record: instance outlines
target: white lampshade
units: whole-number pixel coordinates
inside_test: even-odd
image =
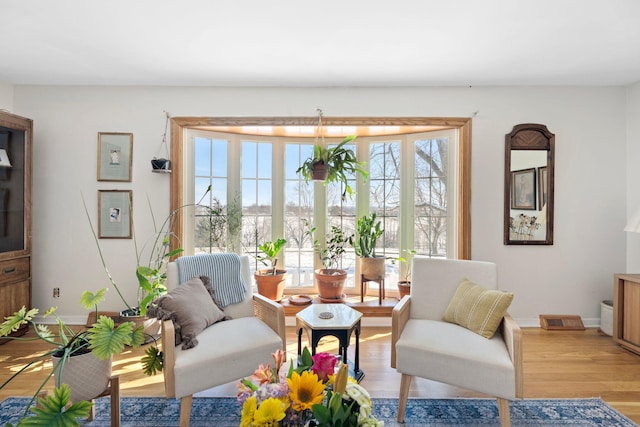
[[[639,207],[629,220],[625,228],[624,227],[624,231],[640,233],[640,209]]]

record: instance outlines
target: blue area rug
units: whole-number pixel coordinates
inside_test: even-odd
[[[404,424],[398,424],[396,420],[398,403],[397,399],[374,399],[374,413],[377,418],[384,421],[386,426],[422,427],[427,426],[439,427],[458,426],[499,426],[497,404],[494,399],[409,399]],[[637,425],[605,403],[600,399],[528,399],[511,402],[510,407],[513,427],[597,426],[604,427],[628,427]],[[179,400],[172,399],[144,397],[132,398],[121,398],[121,426],[164,427],[177,426],[179,417]],[[210,398],[202,397],[193,399],[190,427],[237,427],[240,419],[240,407],[235,398]],[[16,424],[30,398],[12,397],[0,402],[0,425],[10,422]],[[96,416],[94,421],[82,425],[89,426],[110,427],[109,398],[105,397],[95,400]]]

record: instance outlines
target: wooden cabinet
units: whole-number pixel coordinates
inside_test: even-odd
[[[0,112],[0,315],[3,319],[24,306],[31,308],[31,184],[32,120],[4,112]],[[14,334],[21,335],[26,333],[26,326]],[[0,339],[0,344],[8,341]]]
[[[614,277],[614,307],[613,330],[613,340],[625,348],[636,353],[640,354],[640,274],[616,274]]]

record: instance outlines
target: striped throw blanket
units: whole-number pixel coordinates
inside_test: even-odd
[[[222,254],[201,254],[190,256],[184,256],[177,259],[178,275],[179,283],[184,283],[194,277],[203,275],[208,276],[215,291],[216,296],[222,307],[241,302],[245,299],[246,287],[241,272],[240,259],[238,255],[234,253],[224,253]]]

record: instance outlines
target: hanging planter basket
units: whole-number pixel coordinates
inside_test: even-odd
[[[328,167],[326,164],[322,163],[316,163],[311,170],[311,174],[312,180],[317,181],[325,181],[328,175]]]
[[[171,172],[171,164],[170,160],[163,158],[155,159],[157,158],[155,158],[151,160],[152,170],[152,172],[159,173],[167,173]]]
[[[169,114],[165,110],[166,119],[165,124],[165,128],[161,144],[156,154],[151,161],[152,172],[157,173],[171,173],[171,163],[169,159],[168,160],[169,155],[168,148],[166,141],[166,137],[167,133],[169,120],[170,118]],[[163,149],[167,157],[168,158],[160,157],[160,153]]]

